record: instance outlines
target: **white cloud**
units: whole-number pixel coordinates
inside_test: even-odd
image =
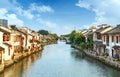
[[[24,16],[28,18],[29,19],[31,19],[35,16],[28,10],[24,10],[20,7],[16,7],[16,11],[20,16]]]
[[[58,25],[56,23],[49,21],[44,20],[40,18],[38,18],[37,21],[38,23],[44,26],[47,26],[49,28],[56,28]]]
[[[120,23],[119,18],[120,20],[120,14],[119,16],[120,12],[119,8],[120,6],[120,1],[118,0],[79,0],[79,2],[75,4],[77,5],[75,6],[79,6],[79,7],[87,9],[95,12],[96,16],[95,18],[95,22],[92,23],[98,24],[105,23],[113,25],[114,24],[119,24]]]
[[[7,10],[3,8],[0,8],[0,16],[2,16],[6,14],[7,12]]]
[[[47,30],[51,33],[57,33],[59,35],[63,34],[67,34],[71,32],[72,30],[73,32],[74,26],[75,25],[61,25],[57,23],[49,21],[39,18],[38,18],[36,22],[38,22],[40,26],[36,28],[41,29],[43,29]]]
[[[51,32],[52,33],[57,33],[59,35],[63,34],[67,34],[71,32],[74,28],[74,25],[61,25],[54,22],[44,20],[39,18],[38,20],[37,18],[37,22],[38,22],[40,26],[39,25],[39,29],[45,29]]]
[[[8,18],[9,24],[16,24],[18,26],[24,26],[24,22],[22,20],[18,19],[16,14],[7,14],[6,16],[7,20]]]
[[[86,2],[83,3],[81,0],[78,1],[80,2],[76,3],[76,6],[82,7],[83,8],[90,9],[90,4]]]
[[[19,2],[18,4],[16,0],[10,0],[12,1],[8,0],[1,0],[0,3],[0,8],[5,8],[9,10],[9,11],[16,12],[16,14],[20,15],[21,16],[27,17],[27,18],[31,19],[35,16],[32,14],[30,14],[32,13],[27,10],[24,10],[20,7]],[[2,11],[2,10],[1,9],[1,11]],[[3,11],[4,13],[4,10]]]
[[[65,30],[63,32],[63,34],[67,34],[74,30],[75,30],[75,26],[73,25],[66,25],[61,29]]]
[[[16,17],[18,16],[15,14],[9,14],[7,10],[8,9],[2,8],[0,8],[0,17],[4,19],[7,19],[9,23],[9,25],[12,24],[16,24],[18,26],[23,26],[24,25],[23,21]]]
[[[40,15],[40,13],[50,12],[54,12],[54,10],[49,6],[42,5],[40,6],[35,3],[31,3],[29,7],[27,8],[29,9],[24,9],[20,6],[16,7],[15,9],[17,14],[21,16],[27,17],[28,19],[32,19],[36,16]]]
[[[42,12],[54,12],[54,11],[50,6],[40,5],[40,6],[35,3],[31,3],[33,4],[30,4],[29,9],[31,11],[36,11],[41,13]]]

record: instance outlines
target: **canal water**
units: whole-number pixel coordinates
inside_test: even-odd
[[[70,45],[68,45],[63,42],[58,42],[58,44],[54,44],[46,46],[44,48],[43,52],[34,54],[23,60],[6,69],[5,69],[4,73],[2,73],[1,72],[0,77],[120,77],[120,71],[118,71],[108,67],[97,61],[85,56],[84,54],[77,50],[70,47]]]

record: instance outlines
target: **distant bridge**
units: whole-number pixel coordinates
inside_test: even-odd
[[[65,40],[66,43],[70,43],[69,37],[61,36],[60,35],[60,40]]]

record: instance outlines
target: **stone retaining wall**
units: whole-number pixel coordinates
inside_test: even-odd
[[[109,60],[100,56],[98,56],[89,52],[87,51],[89,50],[82,50],[83,53],[85,53],[85,55],[99,61],[106,65],[107,65],[118,70],[120,70],[120,64],[118,62]],[[70,46],[79,50],[80,50],[82,49],[78,46],[74,45]]]
[[[30,51],[22,53],[24,54],[20,53],[16,55],[15,55],[13,60],[10,60],[4,61],[4,64],[0,64],[0,73],[4,72],[4,69],[14,64],[15,63],[16,63],[25,58],[31,55],[32,54],[39,52],[41,52],[43,49],[43,47],[40,47],[39,50],[35,51]],[[55,42],[48,42],[50,43],[45,43],[44,46],[47,45],[57,43]]]

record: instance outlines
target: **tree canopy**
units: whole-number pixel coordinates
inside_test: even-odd
[[[50,33],[46,30],[39,30],[38,33],[42,35],[48,35]]]
[[[69,37],[71,43],[74,43],[76,32],[74,31],[72,31],[70,35],[70,39]]]
[[[59,38],[57,34],[49,34],[52,35],[57,41],[58,39]]]
[[[70,42],[73,44],[80,46],[82,50],[83,49],[88,48],[89,49],[93,49],[93,35],[91,35],[87,38],[87,42],[85,36],[81,33],[75,32],[77,31],[72,31],[69,38]]]
[[[85,49],[86,48],[86,44],[85,37],[82,33],[77,33],[76,31],[72,31],[70,35],[70,42],[73,44],[79,45],[81,48],[81,49]]]

